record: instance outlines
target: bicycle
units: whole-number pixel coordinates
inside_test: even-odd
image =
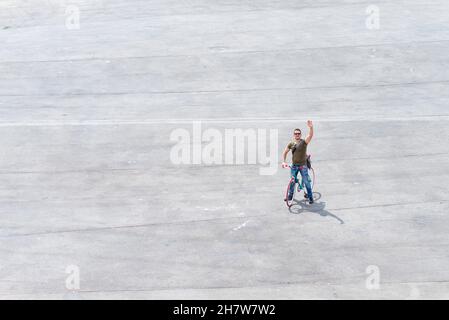
[[[299,194],[302,190],[304,193],[304,198],[308,198],[306,189],[305,184],[301,176],[301,183],[297,182],[298,179],[292,176],[287,186],[287,187],[284,200],[289,209],[290,208],[291,208],[295,199],[295,196],[297,192]],[[309,172],[309,181],[311,184],[312,191],[315,183],[315,173],[314,169],[310,165],[309,171],[311,174]],[[293,189],[293,194],[291,199],[290,201],[288,195],[292,184],[294,184]],[[291,169],[291,165],[288,165],[287,167]],[[310,161],[310,157],[309,155],[309,159]],[[295,185],[297,184],[298,186]]]

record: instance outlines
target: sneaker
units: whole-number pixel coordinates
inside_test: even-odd
[[[313,199],[309,199],[309,204],[313,204],[314,202],[314,200]]]
[[[309,198],[307,193],[304,193],[304,198],[307,199]]]
[[[293,198],[293,194],[288,194],[288,201],[291,201]]]

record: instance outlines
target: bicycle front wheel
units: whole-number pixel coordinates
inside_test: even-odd
[[[293,205],[293,203],[295,196],[296,191],[295,184],[295,178],[292,177],[288,184],[286,189],[285,196],[284,200],[286,204],[289,208]],[[289,190],[290,190],[293,189],[293,193],[291,196],[291,198],[289,198]]]

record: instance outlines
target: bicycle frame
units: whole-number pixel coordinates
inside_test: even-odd
[[[296,176],[296,180],[295,184],[298,184],[301,190],[304,190],[305,188],[304,180],[303,179],[301,175],[301,183],[299,183],[299,180]],[[313,185],[312,180],[309,175],[309,182],[312,183],[312,187]],[[292,169],[292,166],[288,165],[288,168]],[[313,168],[310,168],[312,169],[310,169],[308,170],[313,171]],[[292,177],[293,179],[293,176]]]
[[[299,182],[299,180],[297,176],[295,177],[291,176],[289,183],[288,183],[284,201],[286,202],[286,204],[289,208],[293,205],[294,195],[296,192],[296,186],[297,184],[299,188],[298,192],[302,191],[305,192],[305,184],[303,179],[301,175],[301,182]],[[315,183],[315,173],[313,168],[308,169],[312,172],[312,177],[309,176],[310,182],[313,189],[313,187]],[[293,194],[292,200],[288,200],[288,195],[290,187],[291,184],[294,179]],[[292,169],[292,168],[291,164],[284,168],[287,168]]]

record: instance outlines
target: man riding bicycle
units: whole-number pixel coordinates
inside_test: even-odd
[[[304,196],[309,198],[309,204],[314,204],[312,189],[309,176],[307,163],[308,159],[307,152],[307,146],[311,141],[313,137],[314,130],[312,121],[308,120],[306,125],[309,127],[309,131],[308,135],[305,139],[301,139],[302,133],[300,129],[294,129],[294,140],[288,144],[283,153],[282,157],[283,161],[282,166],[284,168],[288,167],[286,160],[287,155],[290,150],[292,151],[292,158],[291,175],[295,178],[295,182],[299,182],[297,180],[298,171],[301,175],[303,183],[304,183],[308,194]],[[292,200],[294,191],[295,184],[291,184],[288,194],[288,201]]]

